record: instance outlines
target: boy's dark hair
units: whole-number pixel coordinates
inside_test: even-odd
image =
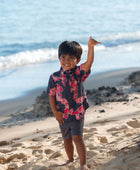
[[[82,48],[80,44],[78,42],[74,41],[66,41],[62,42],[59,46],[58,53],[59,59],[61,55],[72,55],[76,57],[78,59],[80,59],[82,54]]]

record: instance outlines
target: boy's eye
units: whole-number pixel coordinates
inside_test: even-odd
[[[72,56],[67,57],[62,55],[61,58],[64,62],[64,60],[74,61],[76,58]]]
[[[61,56],[61,59],[64,60],[65,60],[65,56]]]

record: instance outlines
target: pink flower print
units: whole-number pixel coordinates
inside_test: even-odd
[[[73,112],[72,115],[75,115],[80,113],[77,111]]]
[[[73,81],[71,81],[70,84],[71,87],[76,88],[77,86],[77,81],[75,80]]]
[[[66,114],[62,117],[66,119],[67,119],[69,115],[70,114]]]
[[[66,86],[66,84],[62,79],[62,82],[63,86]]]
[[[58,84],[57,85],[57,92],[60,93],[61,92],[62,93],[63,92],[63,88]]]
[[[83,105],[79,107],[77,111],[80,113],[84,112],[85,111]]]
[[[74,94],[73,98],[76,103],[77,101],[78,95],[78,91],[75,91]]]
[[[85,98],[85,96],[83,96],[81,97],[77,99],[76,98],[76,103],[80,104],[81,102],[82,104]]]
[[[74,76],[72,76],[71,79],[74,80]]]
[[[63,73],[63,78],[67,79],[66,78],[66,75],[64,74]]]
[[[77,76],[78,75],[80,74],[80,71],[78,67],[77,68],[75,72]]]
[[[60,94],[59,95],[62,99],[62,94]]]
[[[50,91],[49,95],[55,96],[56,92],[56,88],[54,87],[55,88],[51,88]]]
[[[79,114],[77,114],[75,115],[77,120],[79,120]]]
[[[82,82],[83,84],[89,75],[86,75],[86,72],[85,74],[82,78],[82,80],[81,78]]]
[[[67,75],[63,74],[62,73],[61,78],[63,86],[66,86],[66,80],[67,82],[66,76]]]
[[[62,78],[52,75],[53,79],[55,82],[60,80]]]
[[[75,91],[73,92],[77,94],[78,92],[78,90],[77,81],[75,80],[76,81],[72,81],[70,84],[71,88],[71,92]],[[76,95],[76,97],[77,97],[77,96]]]
[[[69,110],[71,115],[73,115],[74,111],[73,108]]]
[[[84,70],[85,72],[85,65],[83,64],[80,65],[80,70]]]
[[[65,110],[64,108],[64,113],[67,114],[69,114],[69,109],[67,107]]]
[[[62,104],[62,98],[59,93],[58,95],[57,93],[56,98],[56,100],[61,102]]]
[[[65,109],[69,109],[69,105],[67,100],[65,98],[61,98],[59,101],[63,104],[65,105]]]

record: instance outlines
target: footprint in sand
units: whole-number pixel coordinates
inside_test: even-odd
[[[14,160],[27,158],[27,156],[23,153],[17,153],[19,154],[14,154],[9,156],[9,157],[4,156],[0,156],[0,164],[3,164],[14,161]]]
[[[38,138],[33,138],[32,141],[37,142],[38,141],[42,141],[43,139],[43,137],[36,137]]]
[[[133,119],[127,122],[127,126],[128,125],[133,128],[140,128],[140,121],[138,119],[134,118]]]
[[[123,125],[119,127],[113,127],[109,129],[107,129],[107,132],[112,132],[117,131],[118,132],[120,130],[124,130],[129,128],[125,125]]]
[[[97,153],[93,151],[87,151],[87,159],[90,159],[94,156],[98,154]]]
[[[12,147],[19,147],[24,145],[21,143],[15,143],[17,144],[13,144]]]
[[[108,140],[108,138],[104,136],[99,136],[98,139],[101,143],[109,143]]]
[[[12,144],[12,141],[0,141],[0,146],[8,145]]]
[[[93,136],[93,134],[84,134],[84,140],[86,140]]]
[[[52,144],[57,145],[62,144],[62,141],[61,143],[62,139],[61,141],[59,140],[56,140],[52,141]]]
[[[18,164],[16,163],[12,163],[8,166],[8,170],[14,170],[18,169]]]
[[[61,151],[58,151],[54,153],[49,157],[49,159],[53,159],[59,157],[61,157],[63,155],[59,152]]]
[[[12,161],[15,159],[22,159],[26,157],[28,157],[23,153],[17,153],[19,154],[14,154],[10,156],[7,158],[7,162],[11,162]]]
[[[98,130],[95,128],[85,128],[84,127],[83,132],[86,133],[92,132],[92,133]]]
[[[40,155],[44,152],[42,151],[44,150],[36,149],[32,151],[32,154],[35,155]]]
[[[13,149],[0,149],[0,153],[8,153],[13,151]]]
[[[44,151],[46,155],[54,153],[55,151],[51,149],[45,149],[45,151]]]
[[[0,164],[4,164],[8,161],[7,160],[5,156],[0,156]]]
[[[36,146],[30,146],[26,148],[29,149],[34,149],[32,150],[38,149],[42,147],[42,145],[38,145]]]

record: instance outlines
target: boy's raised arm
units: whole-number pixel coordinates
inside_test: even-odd
[[[92,37],[90,37],[88,44],[88,52],[87,61],[84,63],[85,67],[85,72],[88,72],[90,69],[94,60],[94,46],[98,44],[101,44],[101,42],[97,42],[96,40],[92,39]]]

